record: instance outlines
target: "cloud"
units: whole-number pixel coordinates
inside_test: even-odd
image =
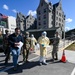
[[[69,27],[65,27],[65,31],[68,31],[72,29]]]
[[[7,17],[15,18],[15,19],[17,18],[13,16],[9,16]]]
[[[3,9],[8,10],[9,10],[9,8],[5,3],[3,6]]]
[[[69,18],[65,20],[67,21],[65,22],[69,23],[73,21],[71,18]]]
[[[15,13],[17,13],[17,10],[15,9],[11,10]]]
[[[36,16],[36,11],[29,10],[27,15],[31,14],[32,16]]]

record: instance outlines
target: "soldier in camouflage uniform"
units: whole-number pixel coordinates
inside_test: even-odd
[[[31,38],[29,36],[29,32],[26,32],[25,39],[24,40],[24,44],[23,57],[23,61],[26,61],[27,64],[28,60],[29,51],[31,47]]]
[[[4,51],[6,56],[5,60],[5,64],[9,63],[8,62],[8,59],[10,59],[10,46],[8,42],[9,32],[8,30],[5,30],[6,34],[4,36],[4,45],[5,51]]]
[[[0,52],[3,52],[4,51],[3,46],[3,38],[2,31],[0,31]]]
[[[58,56],[57,51],[58,53],[58,47],[60,38],[58,36],[58,32],[56,32],[55,34],[54,43],[53,41],[53,46],[52,57],[53,61],[56,60],[58,60]]]

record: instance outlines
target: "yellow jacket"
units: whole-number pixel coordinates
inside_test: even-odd
[[[41,37],[43,36],[39,37],[38,42],[40,45],[40,56],[46,56],[47,52],[46,48],[49,44],[50,42],[48,37]]]
[[[36,42],[37,44],[37,40],[35,38],[31,38],[31,48],[35,49],[34,48]]]

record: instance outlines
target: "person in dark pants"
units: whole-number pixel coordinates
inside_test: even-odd
[[[20,41],[23,45],[24,40],[23,42],[23,38],[20,34],[20,29],[19,28],[15,28],[15,33],[14,33],[9,36],[9,40],[10,48],[12,53],[13,59],[14,70],[17,70],[18,60],[18,58],[20,54],[21,49],[20,45]],[[20,47],[20,48],[19,49],[19,47]]]
[[[3,44],[3,38],[2,31],[0,31],[0,52],[3,52],[4,51]]]
[[[6,34],[5,33],[3,40],[4,38],[4,50],[5,48],[4,52],[6,56],[5,61],[5,66],[8,62],[9,59],[10,61],[10,46],[8,42],[9,32],[8,30],[5,30]]]
[[[24,50],[23,54],[24,58],[23,56],[23,61],[27,63],[28,61],[29,63],[28,59],[29,51],[31,47],[31,40],[29,36],[29,32],[26,32],[26,33],[24,41]]]
[[[58,36],[58,31],[57,33],[56,31],[55,36],[53,44],[53,45],[52,58],[53,62],[54,60],[58,60],[58,56],[57,51],[58,53],[58,47],[60,38]]]

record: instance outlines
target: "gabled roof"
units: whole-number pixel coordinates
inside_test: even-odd
[[[58,7],[59,3],[59,2],[55,4],[54,3],[53,7]]]
[[[27,16],[26,15],[26,19],[30,17],[30,16],[34,18],[36,18],[30,14]]]

